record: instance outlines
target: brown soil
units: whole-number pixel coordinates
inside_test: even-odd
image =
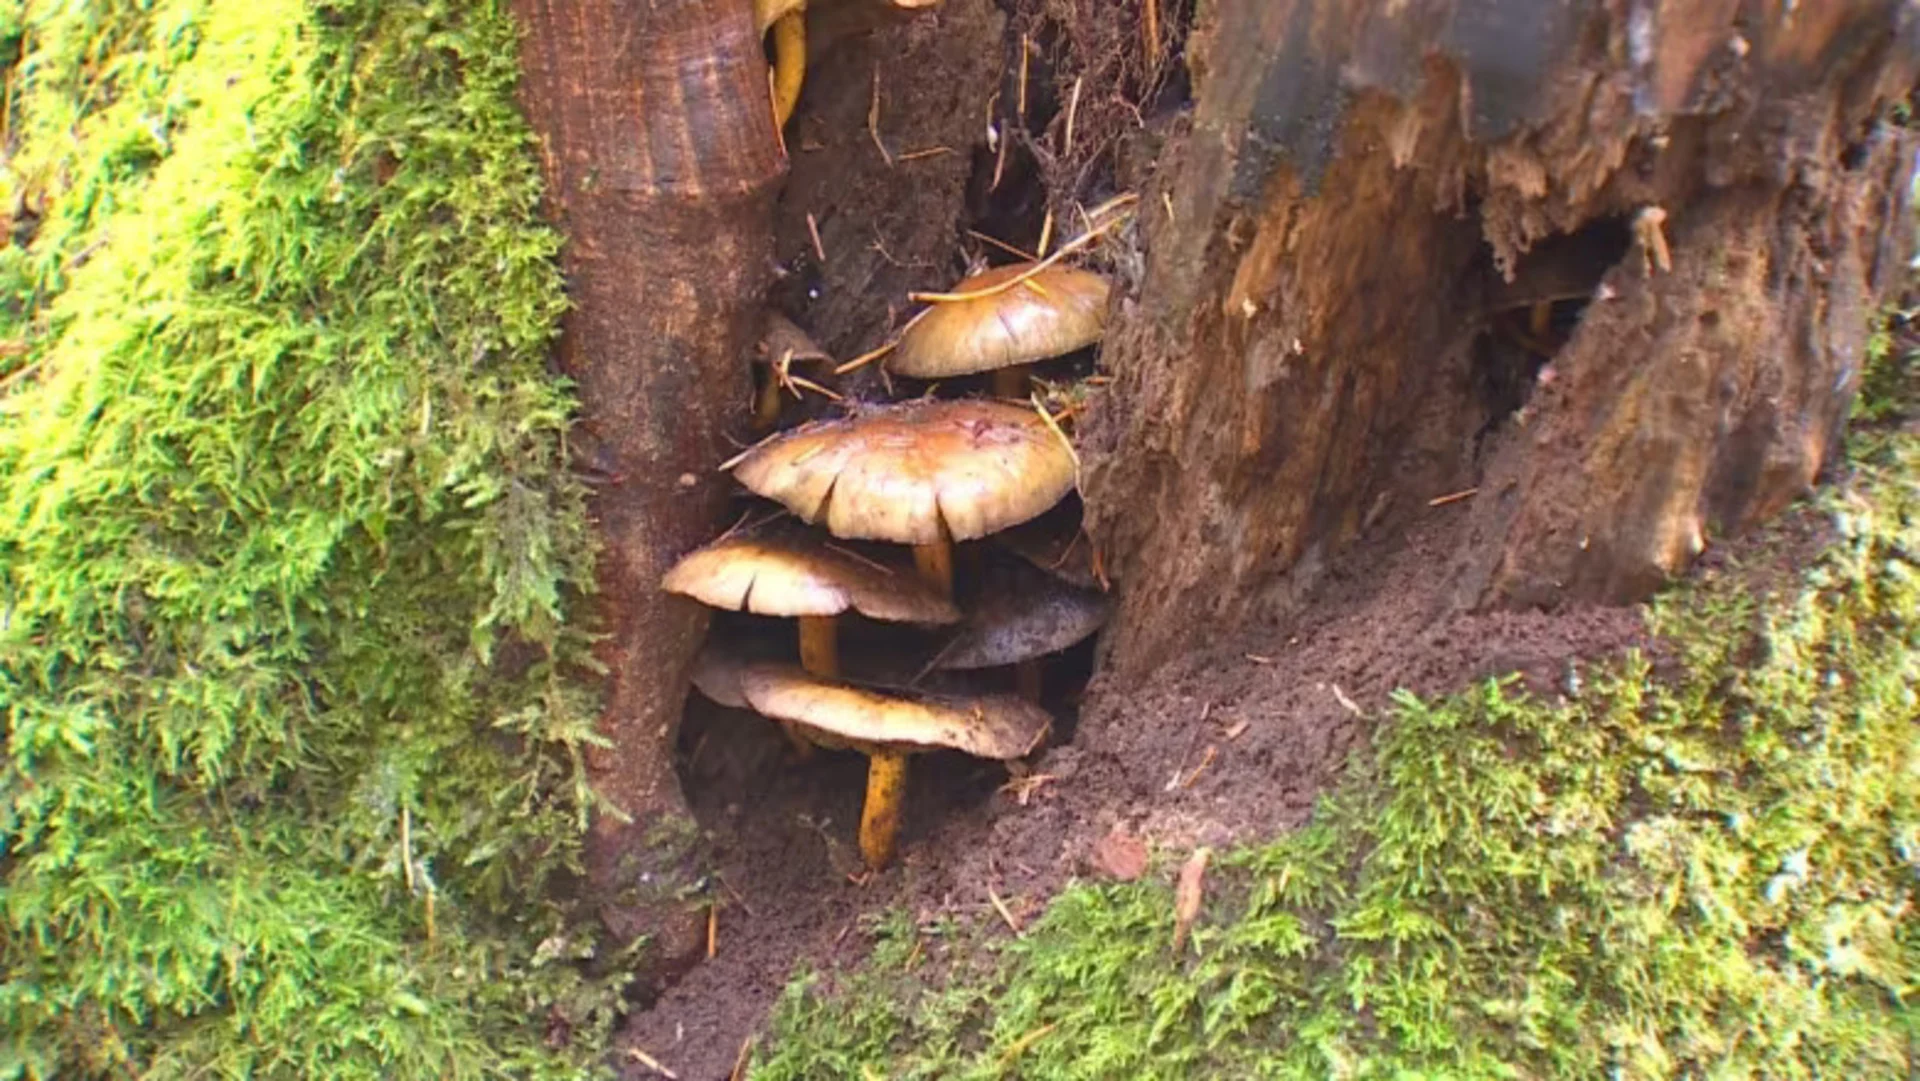
[[[1573,660],[1613,654],[1642,640],[1642,621],[1636,609],[1579,609],[1554,613],[1443,614],[1447,558],[1465,521],[1457,506],[1428,509],[1406,533],[1375,537],[1330,567],[1291,628],[1263,627],[1195,639],[1192,652],[1137,687],[1089,686],[1071,740],[1036,755],[1030,771],[1052,778],[1036,785],[1023,806],[1009,790],[1006,768],[951,755],[917,759],[900,865],[862,885],[852,879],[860,864],[854,844],[865,759],[836,753],[796,766],[773,728],[761,719],[694,703],[684,770],[696,815],[713,836],[722,900],[714,956],[629,1022],[621,1038],[692,1081],[725,1079],[800,961],[825,970],[859,959],[866,943],[859,921],[901,906],[926,917],[942,912],[991,918],[989,887],[1024,921],[1073,876],[1090,874],[1093,849],[1116,825],[1162,850],[1263,838],[1298,825],[1397,687],[1433,694],[1483,677],[1518,670],[1543,693],[1556,688]]]

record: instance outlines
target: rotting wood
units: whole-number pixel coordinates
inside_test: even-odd
[[[1373,505],[1394,507],[1380,526],[1405,525],[1433,493],[1476,488],[1453,572],[1458,607],[1634,601],[1687,565],[1705,542],[1769,517],[1806,488],[1835,448],[1858,371],[1871,308],[1901,266],[1914,135],[1881,121],[1890,105],[1911,90],[1920,60],[1920,11],[1900,0],[1801,3],[1789,19],[1772,6],[1733,0],[1611,5],[1592,0],[1223,0],[1208,7],[1188,44],[1197,101],[1141,194],[1166,212],[1138,217],[1145,272],[1120,295],[1101,362],[1115,380],[1079,425],[1089,529],[1125,590],[1103,648],[1104,671],[1119,684],[1142,677],[1178,650],[1187,627],[1289,617],[1334,553],[1358,536]],[[1538,255],[1592,241],[1573,281],[1535,299],[1584,310],[1545,368],[1537,354],[1489,363],[1489,313],[1532,291]]]

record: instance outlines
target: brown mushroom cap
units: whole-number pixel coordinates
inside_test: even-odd
[[[663,578],[662,589],[691,597],[713,607],[770,616],[834,616],[850,609],[882,621],[939,624],[957,622],[960,613],[913,573],[862,560],[799,535],[774,533],[725,538],[687,555]]]
[[[915,544],[974,539],[1028,520],[1053,506],[1075,486],[1075,465],[1068,446],[1031,410],[998,402],[922,400],[864,411],[848,418],[807,424],[757,446],[736,463],[734,474],[749,490],[782,503],[807,523],[823,522],[834,536]]]
[[[755,360],[772,365],[785,357],[791,362],[828,361],[833,358],[822,348],[797,324],[777,312],[769,311],[765,314],[761,337],[755,347]]]
[[[1038,743],[1052,723],[1049,715],[1034,704],[1007,696],[933,696],[897,697],[846,684],[821,680],[792,665],[757,664],[741,666],[737,683],[747,703],[760,714],[794,723],[823,745],[904,750],[956,749],[982,758],[1013,759],[1027,755]]]
[[[1012,553],[1053,577],[1083,589],[1106,591],[1095,566],[1092,543],[1081,531],[1076,510],[1070,518],[1055,518],[1061,512],[1058,508],[1046,515],[995,534],[992,539],[995,545]]]
[[[691,672],[691,685],[705,697],[722,706],[734,709],[750,709],[742,687],[742,673],[744,665],[740,658],[708,643],[696,655]]]
[[[996,569],[955,636],[939,653],[933,664],[941,669],[975,669],[1009,665],[1065,650],[1095,633],[1104,624],[1109,612],[1109,598],[1103,593],[1075,588],[1023,562],[1012,562]]]
[[[922,379],[950,377],[998,369],[1063,355],[1098,341],[1103,334],[1110,287],[1106,278],[1090,271],[1052,265],[1013,287],[976,299],[936,302],[907,328],[886,361],[889,371]],[[994,287],[1029,270],[1035,264],[1021,263],[988,270],[957,282],[951,292],[966,293]]]

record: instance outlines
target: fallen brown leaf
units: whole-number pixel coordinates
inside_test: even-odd
[[[1203,898],[1204,878],[1211,854],[1210,849],[1204,846],[1195,850],[1183,865],[1178,876],[1175,898],[1175,930],[1173,946],[1176,955],[1183,950],[1192,926],[1198,916]]]
[[[1127,833],[1117,826],[1097,843],[1092,854],[1091,861],[1095,870],[1121,881],[1135,881],[1145,872],[1149,853],[1144,841]]]

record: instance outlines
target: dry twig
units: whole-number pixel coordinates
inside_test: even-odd
[[[1062,245],[1054,253],[1043,258],[1021,273],[1005,281],[959,293],[921,292],[909,292],[909,299],[920,302],[943,303],[969,301],[993,296],[1021,285],[1071,254],[1087,247],[1124,218],[1117,218],[1098,224]]]
[[[816,218],[812,212],[807,212],[806,221],[813,248],[820,263],[824,265],[827,258],[819,231]]]
[[[1470,488],[1442,495],[1429,500],[1427,506],[1432,507],[1438,507],[1465,500],[1477,495],[1479,487]]]
[[[1061,155],[1061,159],[1071,159],[1073,147],[1076,115],[1083,85],[1084,76],[1077,77],[1071,91],[1064,132],[1063,149]]]
[[[888,167],[894,166],[894,159],[884,144],[878,131],[880,115],[880,69],[876,61],[872,75],[872,87],[867,122],[868,132],[873,143],[879,151]]]
[[[627,1054],[642,1065],[671,1081],[679,1081],[678,1075],[646,1052],[636,1047],[628,1047]]]
[[[1024,937],[1024,931],[1019,922],[1006,904],[999,896],[992,886],[988,885],[987,890],[989,899],[992,906],[1016,936]]]

